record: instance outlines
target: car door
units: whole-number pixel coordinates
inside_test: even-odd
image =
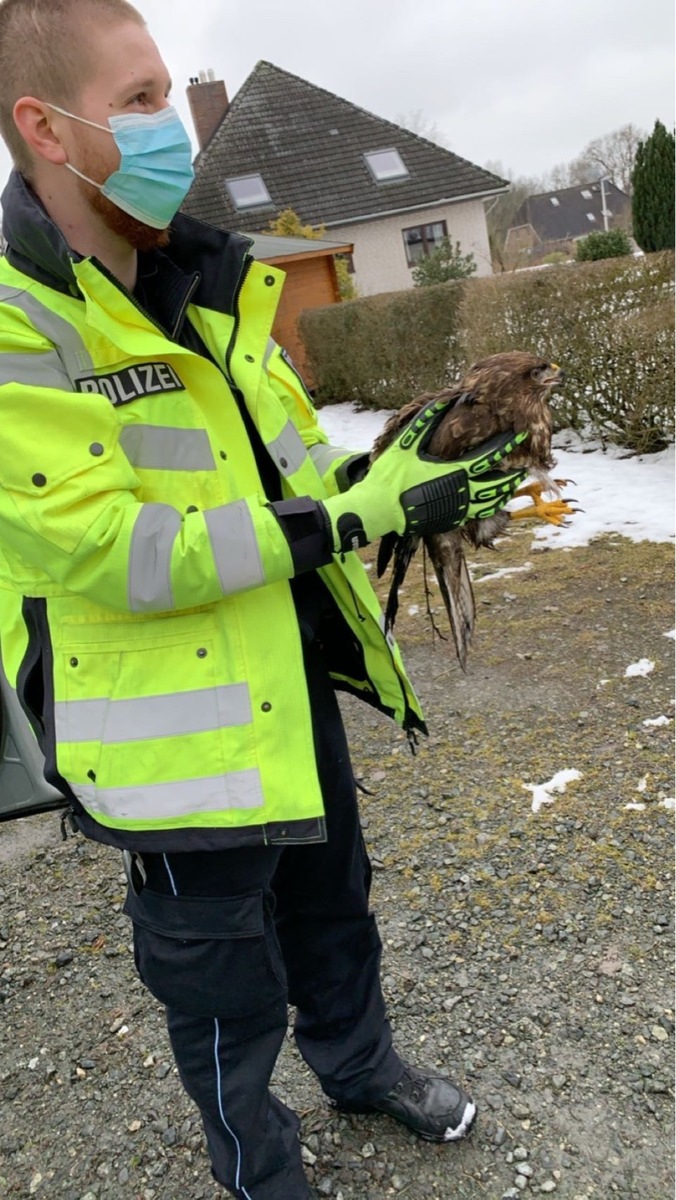
[[[0,661],[0,821],[31,815],[64,807],[68,801],[43,778],[43,757],[32,729],[22,709],[15,691],[10,685]]]

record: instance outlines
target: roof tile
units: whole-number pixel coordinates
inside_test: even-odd
[[[466,197],[488,195],[505,190],[506,181],[422,137],[377,116],[266,61],[260,61],[238,92],[215,133],[195,162],[196,179],[182,210],[219,227],[249,231],[264,230],[281,210],[291,207],[305,223],[330,227],[420,206],[429,206]],[[236,210],[225,188],[225,178],[260,172],[273,203],[250,210]],[[376,183],[364,159],[364,153],[395,147],[409,170],[407,178]]]

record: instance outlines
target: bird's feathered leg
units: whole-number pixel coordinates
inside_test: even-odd
[[[464,672],[472,638],[476,612],[473,589],[462,545],[461,535],[457,532],[441,535],[431,535],[425,542],[439,585],[442,598],[447,611],[459,662]]]
[[[448,640],[441,631],[436,622],[433,610],[431,606],[432,594],[428,581],[427,570],[428,550],[425,542],[423,542],[423,578],[426,606],[426,613],[430,621],[432,627],[433,633],[437,635],[440,640]]]

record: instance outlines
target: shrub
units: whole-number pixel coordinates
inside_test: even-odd
[[[468,278],[476,272],[476,263],[472,253],[463,256],[460,242],[456,240],[455,247],[448,237],[444,237],[437,247],[427,256],[422,259],[412,271],[413,282],[415,287],[428,286],[449,281]]]
[[[457,282],[364,298],[334,306],[304,311],[299,318],[299,327],[311,367],[312,376],[317,380],[316,399],[319,404],[349,399],[364,407],[395,409],[420,392],[429,389],[435,390],[454,378],[460,370],[462,359],[457,314],[463,285]]]
[[[576,261],[592,261],[615,257],[619,257],[631,254],[631,245],[626,231],[618,228],[606,231],[595,231],[576,243]]]
[[[638,450],[655,449],[673,438],[674,321],[671,303],[674,255],[666,252],[639,258],[618,258],[444,284],[367,298],[301,314],[300,328],[318,385],[317,404],[347,400],[371,408],[397,408],[422,391],[439,389],[456,379],[468,364],[482,357],[511,348],[529,349],[563,364],[569,380],[554,404],[556,426],[573,428]]]
[[[673,398],[674,347],[672,297],[674,255],[666,253],[638,258],[624,257],[473,281],[465,285],[459,318],[464,331],[463,340],[467,362],[512,347],[526,348],[560,363],[567,373],[566,387],[552,397],[556,426],[591,432],[601,439],[639,448],[641,427],[652,443],[671,441],[674,429]],[[625,439],[620,429],[632,430]]]
[[[559,265],[570,260],[570,255],[563,251],[553,251],[542,258],[542,263],[548,265]]]

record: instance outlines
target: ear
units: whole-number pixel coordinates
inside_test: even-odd
[[[13,110],[13,117],[18,130],[35,157],[41,158],[55,165],[62,165],[68,161],[68,154],[53,126],[67,119],[56,113],[47,105],[33,97],[22,97],[16,103]]]

